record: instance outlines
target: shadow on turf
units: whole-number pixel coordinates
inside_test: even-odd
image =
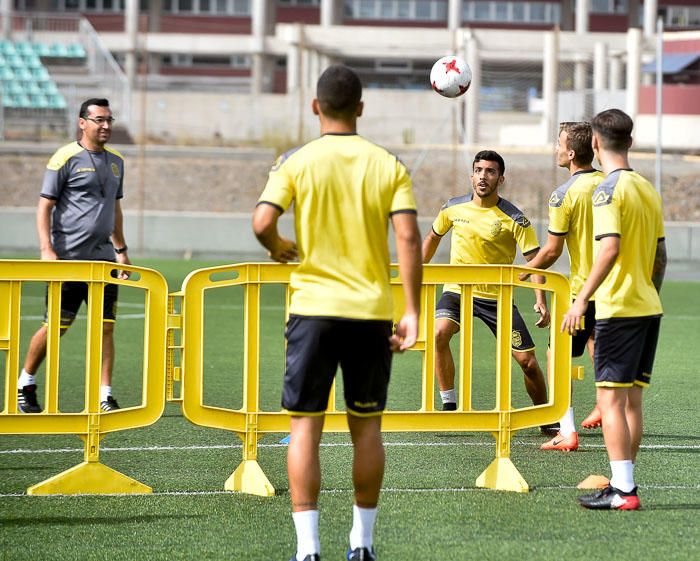
[[[643,510],[647,511],[660,510],[700,510],[700,503],[696,504],[659,504],[647,506],[648,505],[643,505]]]
[[[204,518],[205,514],[163,514],[161,515],[144,515],[124,517],[77,517],[69,516],[47,517],[17,518],[0,518],[0,525],[5,526],[5,525],[17,527],[43,525],[60,524],[70,526],[76,526],[88,524],[93,525],[112,525],[124,523],[140,523],[168,519],[181,519]]]

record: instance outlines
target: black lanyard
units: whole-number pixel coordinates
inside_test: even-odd
[[[101,178],[97,167],[95,159],[93,157],[92,153],[79,142],[78,141],[78,145],[82,147],[88,154],[94,169],[96,175],[102,198],[105,198],[105,189],[106,179]],[[106,168],[108,164],[105,150],[103,152],[105,155],[104,159]]]

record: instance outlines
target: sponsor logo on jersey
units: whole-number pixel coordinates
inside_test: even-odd
[[[522,226],[523,228],[527,228],[530,227],[531,223],[530,222],[526,217],[521,215],[516,220],[516,222]]]
[[[86,167],[84,168],[78,168],[76,171],[76,173],[83,173],[94,172],[96,171],[95,168],[91,167]]]
[[[271,171],[277,171],[285,160],[286,160],[286,156],[287,155],[283,154],[276,159],[271,168]]]
[[[556,192],[553,192],[549,200],[549,205],[552,206],[558,206],[562,199],[560,198]]]

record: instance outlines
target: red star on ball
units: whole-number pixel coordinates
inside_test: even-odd
[[[445,65],[445,72],[446,74],[450,72],[451,71],[455,71],[456,73],[461,74],[460,70],[457,66],[457,61],[455,58],[450,61],[442,63]]]

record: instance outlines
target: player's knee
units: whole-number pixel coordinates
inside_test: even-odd
[[[453,335],[451,330],[445,327],[436,327],[435,332],[435,343],[437,348],[441,350],[449,346],[450,341]]]
[[[527,377],[532,378],[538,376],[540,370],[538,362],[534,354],[527,354],[521,357],[518,357],[518,361],[522,370]]]

